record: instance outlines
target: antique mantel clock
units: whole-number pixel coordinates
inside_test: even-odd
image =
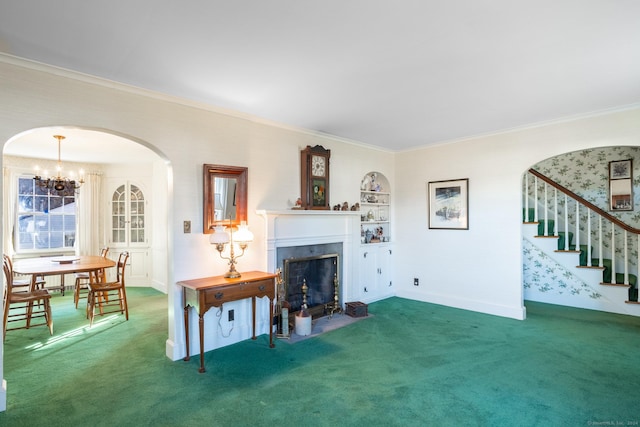
[[[330,209],[329,202],[329,167],[330,151],[319,145],[314,147],[308,146],[301,151],[301,191],[302,209],[308,209],[326,210]]]

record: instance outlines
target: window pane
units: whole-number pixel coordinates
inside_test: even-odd
[[[20,249],[33,249],[34,247],[34,243],[32,238],[32,234],[28,233],[19,233],[19,240],[18,244]]]
[[[50,248],[60,248],[64,247],[63,233],[60,231],[50,232]]]
[[[64,197],[63,200],[63,207],[62,212],[66,214],[75,214],[75,198],[73,197]]]
[[[73,232],[65,232],[64,235],[65,242],[64,243],[65,247],[73,247],[75,242],[75,231]]]
[[[48,197],[46,196],[36,196],[35,199],[35,210],[38,212],[48,212],[49,208]]]
[[[33,211],[34,202],[34,198],[31,194],[27,196],[19,196],[18,201],[18,209],[22,212],[26,212]]]
[[[33,194],[34,180],[31,178],[19,178],[18,183],[18,193],[19,195],[28,194]]]
[[[35,227],[34,223],[36,218],[32,215],[22,215],[18,217],[18,228],[20,232],[24,232],[33,233]]]
[[[49,194],[48,190],[38,187],[32,178],[20,177],[18,181],[18,205],[16,235],[17,248],[18,252],[26,250],[41,250],[71,248],[75,242],[76,217],[75,212],[75,196],[63,197],[56,194]]]
[[[65,215],[64,218],[64,230],[67,231],[73,231],[75,232],[76,223],[75,219],[75,215]]]
[[[59,197],[51,197],[49,200],[49,209],[53,214],[54,212],[53,211],[57,210],[59,211],[54,213],[62,213],[62,201],[63,199]]]

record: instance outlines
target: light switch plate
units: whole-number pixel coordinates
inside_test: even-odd
[[[191,221],[187,221],[189,220],[183,222],[183,229],[185,234],[187,233],[191,233]]]

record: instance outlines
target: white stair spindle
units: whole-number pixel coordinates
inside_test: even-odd
[[[576,208],[575,225],[576,245],[576,250],[580,251],[581,250],[580,245],[580,231],[579,222],[580,224],[579,208],[580,204],[576,201]]]
[[[612,230],[611,237],[611,282],[609,283],[615,284],[616,282],[616,277],[615,271],[616,273],[616,260],[615,262],[616,257],[615,246],[616,248],[615,230],[615,226],[613,222],[611,222],[611,232]]]
[[[564,220],[565,242],[565,250],[567,251],[570,249],[569,244],[570,243],[569,232],[568,212],[568,208],[569,206],[568,201],[568,197],[565,193],[565,199],[564,212],[565,216]]]
[[[598,214],[598,232],[599,238],[598,236],[599,244],[598,251],[599,255],[598,262],[598,266],[601,267],[603,266],[603,235],[602,216]]]
[[[548,236],[548,227],[549,229],[548,222],[548,186],[545,182],[544,185],[544,230],[543,234],[544,236]]]
[[[592,262],[591,260],[592,256],[591,249],[591,210],[587,208],[587,266],[591,267],[592,266]]]
[[[529,177],[530,173],[528,171],[525,175],[525,180],[524,201],[524,221],[522,222],[526,222],[526,223],[530,221],[529,216],[529,186],[528,188]]]
[[[628,243],[627,241],[628,237],[627,230],[624,230],[623,237],[624,235],[624,247],[623,245],[624,251],[624,279],[623,283],[626,285],[629,285],[629,270],[628,249]]]
[[[538,207],[539,203],[538,196],[538,177],[534,175],[534,202],[535,200],[534,207],[534,222],[538,222],[539,217],[538,214]]]
[[[557,237],[559,236],[558,229],[559,229],[558,220],[558,205],[557,188],[554,187],[554,236]]]

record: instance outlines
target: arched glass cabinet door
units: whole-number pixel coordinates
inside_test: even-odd
[[[133,184],[122,184],[112,193],[111,203],[112,233],[111,240],[113,244],[126,246],[145,243],[146,242],[145,229],[145,198],[144,194],[140,188]]]

